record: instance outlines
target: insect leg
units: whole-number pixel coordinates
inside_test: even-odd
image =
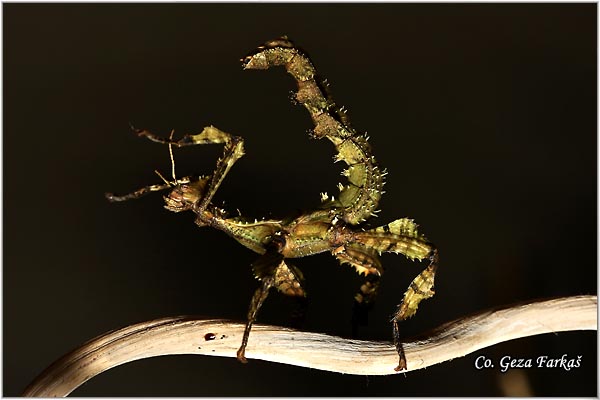
[[[332,250],[332,254],[342,263],[347,263],[354,267],[357,273],[367,276],[372,274],[377,275],[381,275],[383,272],[383,268],[380,260],[375,250],[360,243],[349,243]]]
[[[237,352],[237,357],[239,361],[246,363],[245,351],[248,341],[250,332],[259,310],[266,299],[271,288],[275,287],[283,294],[290,296],[306,297],[306,294],[301,285],[303,278],[301,271],[294,266],[285,262],[282,255],[273,249],[270,249],[251,265],[252,266],[255,277],[261,281],[261,285],[255,292],[251,301],[247,317],[247,323],[244,332],[241,345]]]
[[[402,303],[398,306],[397,310],[392,320],[393,326],[394,342],[400,357],[399,364],[395,369],[397,372],[407,368],[406,360],[400,339],[398,324],[400,321],[408,319],[416,313],[419,303],[423,300],[432,297],[435,293],[433,289],[435,274],[438,263],[438,252],[434,247],[429,256],[430,263],[427,268],[420,273],[411,283],[408,289],[405,293]]]
[[[177,147],[181,147],[206,144],[217,144],[230,142],[234,136],[222,131],[215,127],[211,126],[205,127],[200,134],[187,134],[178,140],[174,140],[171,138],[163,138],[145,129],[139,129],[132,126],[131,128],[136,135],[147,138],[147,139],[157,143],[166,144],[170,144]]]
[[[399,322],[414,315],[420,302],[434,295],[433,289],[435,273],[438,262],[438,253],[436,248],[418,231],[418,227],[412,219],[402,218],[380,227],[355,233],[354,241],[378,252],[391,252],[403,254],[408,258],[419,260],[428,259],[430,263],[427,268],[423,271],[413,280],[405,294],[402,302],[399,306],[392,319],[394,340],[400,359],[397,371],[406,369],[406,361],[399,334]]]
[[[217,166],[212,176],[212,178],[206,190],[206,194],[202,199],[195,212],[202,212],[207,207],[229,171],[235,162],[244,155],[243,139],[240,137],[231,137],[231,140],[225,144],[223,156],[217,161]]]
[[[282,260],[275,272],[275,278],[274,285],[280,293],[297,298],[296,308],[292,311],[291,318],[291,325],[296,328],[300,328],[304,319],[307,306],[306,293],[302,286],[304,278],[302,273],[296,266]]]
[[[237,359],[246,364],[245,350],[247,346],[249,335],[253,324],[256,319],[256,316],[263,303],[267,297],[270,289],[273,285],[273,277],[269,277],[262,280],[262,284],[255,292],[251,301],[247,317],[247,321],[243,336],[241,345],[237,352]]]
[[[284,66],[287,72],[297,81],[298,89],[294,99],[308,110],[315,126],[313,133],[316,138],[328,138],[335,146],[338,153],[335,158],[336,161],[343,161],[350,167],[342,173],[350,181],[345,185],[339,184],[340,194],[337,200],[333,199],[322,206],[336,209],[343,220],[351,224],[357,224],[364,221],[375,213],[382,191],[384,172],[379,169],[373,156],[366,135],[360,135],[351,126],[344,110],[336,105],[328,92],[326,83],[318,77],[315,69],[308,56],[284,37],[276,40],[270,41],[242,60],[245,69],[265,69],[276,66]]]
[[[113,193],[104,193],[107,199],[112,202],[118,202],[130,200],[139,198],[149,193],[168,189],[172,189],[172,184],[160,184],[158,185],[150,185],[139,189],[131,193],[123,195],[117,195]],[[191,181],[191,177],[185,177],[176,181],[177,184],[185,184]]]
[[[357,273],[366,275],[365,281],[361,286],[354,298],[355,300],[353,308],[352,325],[353,337],[357,335],[359,325],[366,325],[367,317],[369,311],[376,296],[379,285],[379,279],[384,270],[376,251],[361,244],[357,243],[350,243],[335,249],[332,252],[341,263],[347,263],[354,267]]]

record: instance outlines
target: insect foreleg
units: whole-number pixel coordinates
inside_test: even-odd
[[[433,248],[429,257],[430,263],[428,267],[424,270],[412,281],[404,295],[403,301],[398,307],[396,312],[392,320],[393,326],[394,342],[400,357],[399,364],[395,369],[397,372],[407,368],[406,361],[400,338],[398,323],[411,317],[416,313],[419,303],[423,300],[432,297],[435,293],[433,289],[435,274],[438,262],[438,254],[437,249]]]
[[[163,190],[172,189],[172,184],[161,184],[157,185],[150,185],[139,189],[131,193],[123,195],[118,195],[111,193],[106,193],[105,195],[108,200],[112,202],[118,202],[130,200],[139,198],[149,193]],[[184,177],[176,181],[177,184],[186,184],[191,182],[191,177]]]
[[[223,156],[217,161],[217,166],[213,174],[205,195],[202,199],[199,205],[195,208],[194,212],[202,212],[208,205],[211,202],[212,198],[220,186],[223,180],[235,162],[244,155],[243,139],[240,137],[232,136],[230,141],[226,143]]]
[[[147,130],[131,127],[135,134],[141,137],[144,137],[154,142],[165,144],[170,144],[177,147],[191,146],[205,144],[218,144],[231,142],[233,136],[212,126],[209,126],[204,128],[202,132],[198,134],[187,134],[178,140],[174,140],[171,138],[163,138]]]
[[[360,243],[348,243],[333,250],[332,253],[342,264],[345,263],[349,264],[354,267],[358,274],[363,274],[366,276],[374,274],[375,275],[381,275],[383,272],[383,268],[380,260],[375,250]]]

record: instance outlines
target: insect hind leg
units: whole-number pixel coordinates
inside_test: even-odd
[[[435,275],[438,263],[438,249],[432,248],[429,257],[430,262],[427,268],[424,270],[412,281],[404,295],[403,301],[398,307],[394,316],[392,319],[393,327],[394,344],[399,355],[399,364],[394,370],[401,371],[407,368],[406,360],[403,347],[400,340],[399,327],[399,322],[408,319],[416,313],[418,306],[421,301],[432,297],[435,293],[433,289]]]

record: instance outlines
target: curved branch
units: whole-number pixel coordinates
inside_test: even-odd
[[[58,360],[44,371],[24,392],[24,396],[54,397],[67,395],[89,379],[111,368],[135,360],[164,355],[189,354],[235,357],[244,329],[244,324],[220,320],[209,320],[190,317],[171,317],[132,325],[95,338]],[[575,296],[523,304],[487,311],[448,323],[436,329],[420,340],[404,343],[409,372],[463,356],[483,348],[512,339],[553,332],[597,329],[597,296]],[[254,326],[246,355],[251,358],[348,374],[373,375],[393,375],[399,358],[392,343],[344,339],[323,334],[297,331],[285,328],[258,324]]]

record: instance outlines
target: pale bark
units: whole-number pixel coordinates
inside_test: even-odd
[[[209,320],[190,317],[171,317],[132,325],[103,335],[88,342],[55,362],[26,389],[23,395],[45,397],[66,396],[83,383],[106,370],[134,360],[164,355],[188,354],[235,357],[244,329],[244,324],[220,320]],[[597,330],[597,296],[575,296],[522,304],[484,312],[447,323],[431,332],[421,339],[405,343],[408,372],[457,358],[498,343],[522,337],[554,332],[581,330]],[[391,343],[344,339],[323,334],[297,331],[280,327],[257,324],[252,331],[246,353],[247,359],[257,359],[348,374],[373,375],[394,375],[399,356]]]

